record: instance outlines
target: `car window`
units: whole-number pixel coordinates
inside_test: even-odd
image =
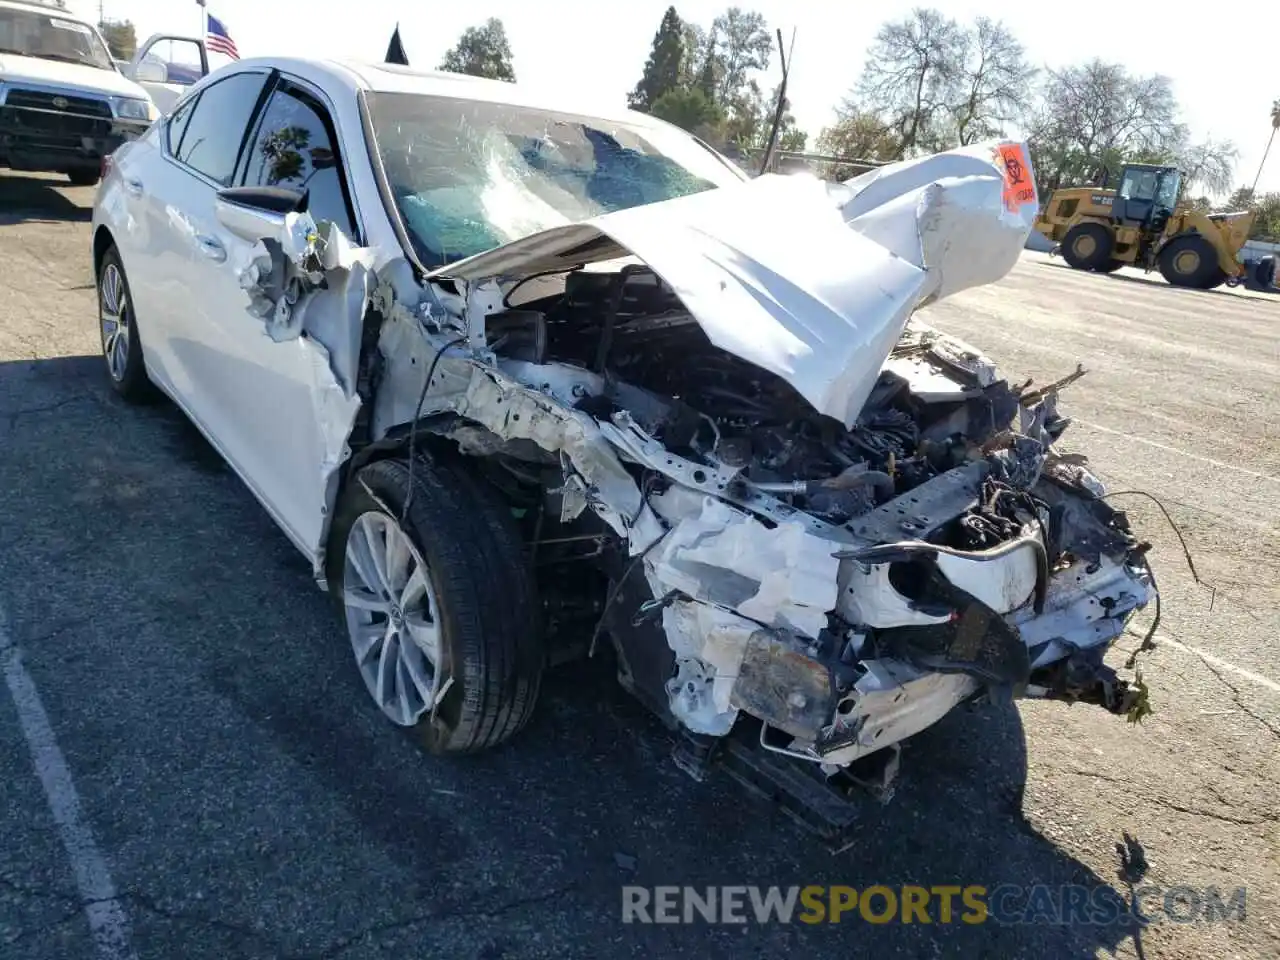
[[[172,114],[166,124],[166,144],[170,152],[176,156],[179,150],[183,135],[195,105],[199,98],[198,95],[183,102]]]
[[[311,96],[293,87],[283,86],[273,93],[265,109],[253,142],[248,149],[244,185],[280,187],[309,192],[309,212],[316,221],[331,220],[350,236],[355,235],[344,190],[340,162],[330,132],[332,128],[326,109]]]
[[[202,91],[186,125],[175,159],[225,186],[232,184],[243,136],[265,81],[263,73],[238,73],[213,84]]]

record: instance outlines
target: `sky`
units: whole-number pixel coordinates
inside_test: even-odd
[[[1081,0],[1067,6],[1016,0],[883,0],[873,5],[844,0],[741,0],[740,6],[762,13],[771,27],[797,32],[788,93],[794,115],[812,142],[858,77],[868,45],[882,22],[903,18],[914,5],[929,5],[964,23],[981,14],[1004,22],[1022,42],[1033,64],[1056,68],[1095,57],[1124,64],[1133,73],[1169,75],[1194,138],[1231,139],[1240,150],[1236,181],[1252,183],[1270,135],[1269,105],[1280,96],[1280,75],[1270,64],[1280,26],[1280,3],[1262,2],[1233,5],[1231,16],[1213,17],[1176,13],[1179,4],[1120,4]],[[511,44],[516,77],[546,85],[582,87],[623,98],[639,79],[654,33],[670,0],[470,0],[464,3],[399,0],[208,0],[208,11],[224,22],[243,57],[271,55],[335,57],[381,61],[397,21],[411,65],[434,68],[463,30],[492,16],[502,18]],[[203,24],[196,0],[101,0],[107,18],[133,20],[140,41],[156,32],[192,34]],[[728,4],[727,0],[681,0],[674,5],[682,18],[707,26]],[[1263,168],[1258,190],[1280,190],[1280,145]],[[67,0],[68,7],[97,20],[99,0]],[[777,83],[777,59],[762,86]]]

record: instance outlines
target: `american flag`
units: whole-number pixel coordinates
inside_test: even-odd
[[[211,14],[207,14],[206,47],[209,51],[222,53],[233,59],[239,59],[239,55],[235,44],[223,23]]]

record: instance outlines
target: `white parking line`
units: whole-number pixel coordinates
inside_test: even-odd
[[[80,801],[64,757],[57,743],[48,716],[32,678],[22,663],[20,652],[10,636],[5,611],[0,607],[0,668],[16,708],[24,735],[63,845],[71,864],[98,957],[104,960],[137,960],[130,942],[130,927],[106,864],[98,849],[89,826],[82,816]]]
[[[1280,694],[1280,683],[1256,672],[1243,668],[1224,660],[1197,647],[1173,639],[1161,632],[1157,632],[1156,637],[1158,644],[1170,646],[1194,655],[1204,660],[1218,668],[1249,680],[1273,692]]]
[[[1155,441],[1073,417],[1073,422],[1095,430],[1205,463],[1224,470],[1232,471],[1276,483],[1280,483],[1280,478],[1212,458],[1192,453]]]

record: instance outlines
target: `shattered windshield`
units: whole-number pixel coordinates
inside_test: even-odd
[[[59,16],[55,13],[41,13],[16,8],[0,7],[0,54],[12,54],[81,64],[102,69],[115,70],[110,54],[104,44],[87,24]]]
[[[742,176],[687,134],[657,125],[623,123],[506,104],[397,93],[370,93],[367,100],[378,147],[398,213],[421,262],[433,268],[549,228],[611,212],[741,182]]]

